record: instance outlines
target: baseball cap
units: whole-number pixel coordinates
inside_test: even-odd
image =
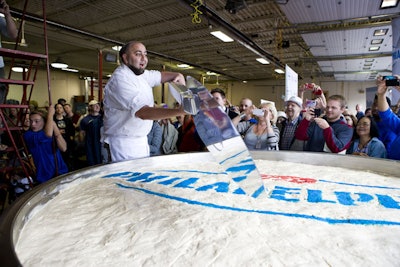
[[[277,114],[278,119],[280,117],[288,118],[287,117],[286,113],[282,111],[278,111]]]
[[[302,107],[303,102],[301,98],[297,96],[291,96],[285,103],[287,104],[288,102],[292,102],[297,104],[301,109]]]
[[[98,104],[100,103],[96,100],[91,100],[88,105],[89,105],[89,106]]]

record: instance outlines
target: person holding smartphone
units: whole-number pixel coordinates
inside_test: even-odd
[[[400,75],[394,75],[395,79],[382,76],[379,76],[376,81],[377,85],[376,101],[373,104],[377,106],[379,118],[376,122],[379,128],[379,139],[385,144],[387,152],[387,158],[396,160],[400,160],[400,119],[391,109],[387,99],[386,94],[388,87],[393,85],[398,90],[400,90],[399,82],[400,78]]]
[[[342,115],[346,107],[346,101],[344,97],[340,95],[333,95],[328,98],[324,117],[315,117],[314,112],[310,109],[303,113],[304,117],[296,131],[295,138],[299,140],[306,141],[306,144],[304,148],[305,151],[341,153],[345,153],[351,142],[353,134],[353,128],[347,124]]]

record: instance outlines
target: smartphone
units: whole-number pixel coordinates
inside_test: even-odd
[[[306,107],[312,107],[312,108],[316,107],[317,103],[316,100],[306,100]]]
[[[386,86],[399,86],[400,84],[398,79],[396,78],[398,77],[392,76],[383,76],[383,79],[385,79]]]
[[[252,113],[256,116],[263,116],[264,114],[264,110],[260,109],[253,109]]]

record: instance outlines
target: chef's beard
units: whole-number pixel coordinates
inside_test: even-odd
[[[128,65],[128,66],[136,75],[140,75],[144,73],[145,69],[143,69],[137,68],[131,65]]]

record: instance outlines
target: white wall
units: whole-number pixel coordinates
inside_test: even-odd
[[[63,71],[53,71],[52,69],[50,77],[50,87],[51,101],[54,105],[59,98],[63,98],[70,102],[72,97],[72,100],[75,95],[83,95],[85,91],[84,86],[84,81],[79,79],[79,74]],[[32,92],[31,100],[36,100],[41,108],[49,105],[49,97],[47,81],[47,75],[45,71],[39,69],[36,79]],[[15,99],[21,102],[23,91],[23,87],[19,85],[10,85],[9,91],[7,99]],[[12,73],[11,79],[15,79],[19,80],[23,78],[21,73]],[[27,86],[27,93],[29,94],[31,86]]]

